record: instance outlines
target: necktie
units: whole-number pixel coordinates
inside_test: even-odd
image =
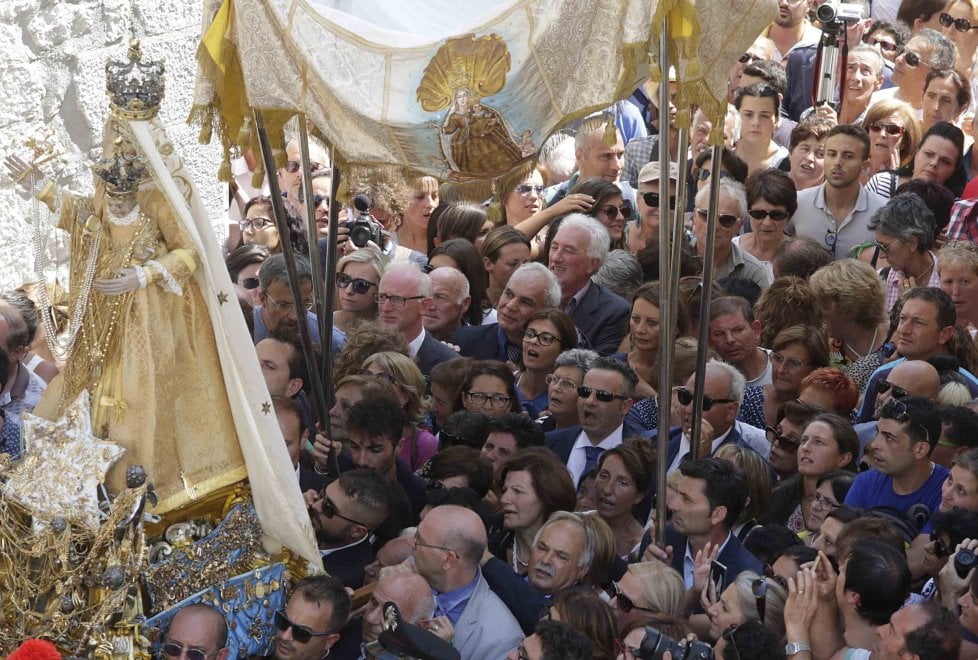
[[[600,457],[604,452],[606,450],[600,447],[591,446],[589,447],[584,447],[586,454],[586,460],[582,476],[597,468]]]
[[[506,347],[506,352],[508,360],[514,364],[522,364],[522,346],[507,342]]]

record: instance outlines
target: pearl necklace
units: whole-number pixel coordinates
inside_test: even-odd
[[[520,574],[519,565],[525,568],[528,567],[528,562],[529,561],[525,562],[519,559],[518,550],[518,539],[514,536],[514,541],[512,551],[512,567],[515,573]]]

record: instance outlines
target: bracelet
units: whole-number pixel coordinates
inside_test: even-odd
[[[785,654],[789,657],[804,652],[809,652],[812,650],[810,644],[799,642],[788,642],[785,647]]]

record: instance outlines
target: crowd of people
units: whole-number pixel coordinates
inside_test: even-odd
[[[457,188],[428,176],[404,182],[385,170],[354,170],[344,189],[370,198],[369,218],[344,207],[335,238],[328,233],[332,171],[323,146],[310,142],[313,199],[302,195],[297,139],[287,144],[288,163],[278,172],[290,235],[277,229],[268,191],[252,187],[252,154],[235,164],[227,263],[329,576],[306,577],[274,616],[276,658],[380,658],[385,603],[396,603],[403,619],[451,643],[464,659],[649,658],[650,627],[684,645],[711,646],[717,658],[965,659],[978,657],[978,254],[978,119],[974,75],[978,38],[976,0],[855,1],[862,18],[843,23],[847,47],[836,102],[813,104],[812,83],[822,30],[812,19],[813,0],[780,0],[779,15],[731,69],[719,182],[711,182],[710,119],[695,112],[689,153],[678,153],[679,139],[652,83],[611,109],[617,126],[611,141],[606,113],[550,139],[532,169],[481,204],[461,200]],[[59,366],[47,350],[31,288],[0,294],[0,448],[17,456],[22,412],[32,410]],[[327,411],[317,410],[298,333],[302,321],[321,347],[309,252],[325,255],[332,239],[340,257],[325,283],[336,287]],[[169,657],[228,657],[228,626],[221,612],[196,604],[177,613],[162,641]],[[681,176],[688,184],[674,336],[661,335],[659,224],[673,215]],[[703,282],[710,186],[719,187],[712,282]],[[659,382],[659,346],[675,342],[673,383]],[[293,246],[301,301],[294,298],[281,245]],[[309,245],[302,226],[307,203],[314,204],[319,244]],[[696,390],[703,391],[701,436],[692,446]],[[673,429],[658,429],[660,401],[669,402]],[[666,464],[666,501],[657,501],[657,465]],[[374,585],[366,604],[354,609],[349,593]],[[377,229],[365,243],[354,235],[357,220]],[[694,371],[701,348],[708,358],[702,383]],[[701,324],[708,324],[709,347],[696,346]],[[712,300],[708,318],[699,313],[706,287]],[[659,431],[668,433],[667,454],[657,452]],[[667,527],[655,530],[656,512],[665,508]],[[665,140],[670,170],[658,163]],[[329,415],[329,438],[316,420]]]

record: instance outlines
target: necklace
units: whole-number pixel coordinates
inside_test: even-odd
[[[923,279],[924,275],[930,273],[934,266],[933,260],[931,260],[928,266],[918,275],[914,277],[914,279],[918,286],[926,286]],[[929,251],[927,255],[930,255]]]
[[[866,354],[862,354],[858,352],[851,346],[847,343],[843,342],[844,347],[854,355],[857,359],[865,357],[869,353],[873,352],[875,348],[879,328],[878,325],[874,332],[870,345],[868,352]]]
[[[512,551],[512,567],[515,573],[520,574],[521,572],[519,567],[528,568],[528,561],[525,562],[519,559],[519,554],[518,550],[519,542],[514,534],[514,541]]]

